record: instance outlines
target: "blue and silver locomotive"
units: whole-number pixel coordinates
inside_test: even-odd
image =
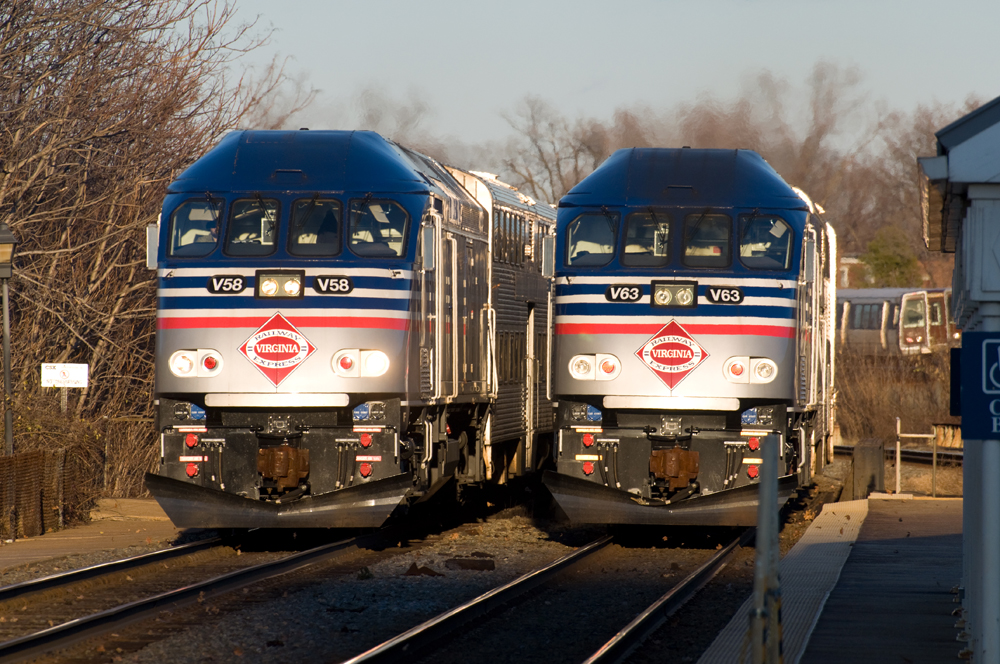
[[[661,149],[620,149],[559,201],[557,229],[553,376],[557,434],[556,469],[543,478],[561,508],[573,521],[650,524],[746,525],[754,523],[761,437],[774,430],[783,438],[779,473],[785,497],[827,458],[833,389],[835,235],[806,196],[789,186],[756,152],[743,150]]]
[[[394,510],[454,480],[460,485],[500,482],[530,471],[553,422],[547,396],[549,280],[541,274],[541,244],[551,244],[555,213],[487,174],[454,170],[369,132],[298,131],[288,132],[234,132],[180,175],[169,187],[158,226],[151,227],[148,239],[158,277],[155,398],[161,457],[157,473],[146,475],[147,486],[176,525],[184,527],[363,527],[380,525]]]

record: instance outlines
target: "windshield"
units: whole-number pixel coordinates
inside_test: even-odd
[[[710,214],[706,212],[688,215],[685,219],[684,228],[683,264],[689,267],[727,267],[731,260],[731,220],[729,216],[721,214]]]
[[[223,200],[212,200],[203,199],[185,201],[171,215],[170,225],[169,256],[180,257],[200,257],[209,255],[217,246],[220,219],[222,212]]]
[[[238,199],[233,203],[229,220],[225,249],[225,254],[237,256],[257,256],[268,255],[274,252],[279,205],[277,200],[257,197],[246,199]]]
[[[622,263],[629,266],[646,266],[659,267],[666,266],[670,259],[670,236],[669,232],[670,216],[665,212],[650,211],[630,214],[626,219],[625,244]]]
[[[300,256],[337,256],[341,250],[340,233],[342,212],[340,202],[335,200],[313,198],[296,200],[292,206],[292,216],[288,241],[288,250],[290,254]]]
[[[405,209],[395,201],[377,200],[359,200],[351,202],[349,235],[351,251],[360,256],[375,257],[399,257],[405,255],[405,240],[408,222],[408,215]]]
[[[913,328],[924,327],[925,323],[925,308],[923,299],[911,299],[904,302],[901,314],[903,328]]]
[[[618,219],[618,215],[614,213],[593,212],[582,214],[572,221],[566,228],[566,265],[577,267],[592,266],[603,266],[610,262],[615,252]]]
[[[792,231],[790,226],[779,217],[745,215],[741,217],[742,225],[740,244],[740,260],[747,268],[767,270],[788,270],[791,262]]]

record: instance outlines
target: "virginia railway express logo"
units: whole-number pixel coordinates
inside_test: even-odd
[[[672,390],[692,371],[708,357],[708,353],[692,338],[684,328],[675,321],[671,320],[640,348],[636,351],[636,355]]]
[[[285,317],[277,313],[259,328],[239,347],[239,351],[265,375],[276,387],[317,349]]]

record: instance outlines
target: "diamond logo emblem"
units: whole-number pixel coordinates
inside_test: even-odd
[[[279,386],[287,377],[292,372],[313,353],[317,350],[302,333],[280,313],[276,313],[250,336],[238,349],[275,387]]]
[[[672,391],[682,380],[708,357],[708,353],[700,346],[682,326],[672,319],[641,347],[635,353],[652,372]]]

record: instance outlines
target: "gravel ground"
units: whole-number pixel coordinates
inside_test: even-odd
[[[332,579],[266,604],[220,618],[144,648],[115,661],[157,664],[164,662],[286,662],[339,661],[363,651],[447,609],[570,552],[574,546],[598,537],[601,531],[565,529],[550,531],[538,529],[532,520],[512,510],[474,526],[464,526],[431,546],[412,552],[402,548],[398,555],[358,571],[357,577]],[[496,569],[485,571],[456,569],[455,560],[492,560]],[[210,602],[206,602],[206,616],[212,613]]]
[[[62,572],[83,568],[155,551],[196,540],[207,538],[215,535],[215,531],[193,530],[188,533],[183,533],[176,541],[152,541],[148,543],[116,549],[103,550],[54,558],[3,569],[0,579],[0,586],[12,585]]]

